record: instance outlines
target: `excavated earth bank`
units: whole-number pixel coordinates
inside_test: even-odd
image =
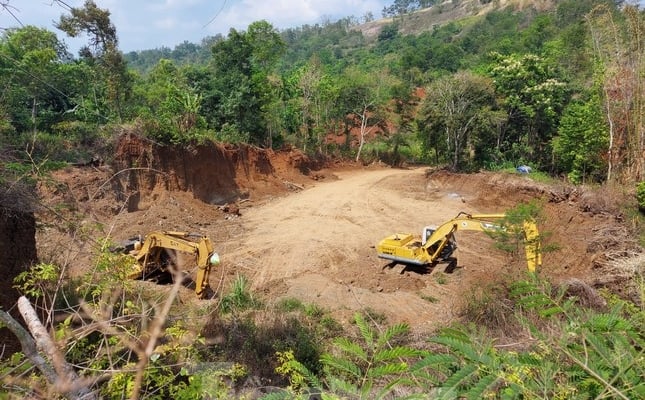
[[[258,294],[268,303],[290,296],[320,305],[331,312],[341,323],[348,323],[355,311],[368,308],[386,317],[389,323],[408,322],[415,332],[425,333],[458,319],[465,300],[480,288],[495,284],[525,270],[521,257],[512,257],[494,248],[492,240],[480,233],[459,232],[458,269],[446,275],[441,266],[425,273],[388,265],[375,255],[374,243],[393,232],[420,232],[425,225],[442,223],[461,212],[480,213],[502,212],[523,202],[536,201],[542,205],[546,218],[540,227],[550,243],[558,244],[560,251],[545,254],[542,273],[557,282],[576,278],[594,286],[609,286],[630,296],[630,287],[625,284],[631,272],[614,260],[640,252],[618,207],[621,199],[586,188],[536,183],[530,176],[499,173],[456,174],[419,167],[394,169],[383,165],[325,164],[314,162],[297,150],[272,151],[246,146],[230,146],[211,143],[186,147],[160,146],[128,133],[119,139],[111,165],[70,167],[54,174],[53,180],[39,187],[44,207],[36,216],[38,258],[64,266],[66,274],[75,275],[91,272],[98,239],[107,237],[116,241],[154,230],[175,230],[207,234],[213,241],[224,263],[211,275],[211,286],[216,290],[215,303],[239,273],[247,277]],[[181,293],[181,301],[194,301],[189,288]]]

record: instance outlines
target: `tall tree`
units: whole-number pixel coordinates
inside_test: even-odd
[[[105,105],[108,109],[107,113],[121,120],[124,110],[124,102],[131,96],[132,77],[127,70],[127,64],[118,48],[118,41],[116,29],[110,19],[110,11],[99,8],[92,0],[86,0],[82,8],[70,8],[70,15],[62,15],[55,26],[71,37],[77,37],[84,32],[89,38],[89,45],[82,48],[79,53],[82,58],[95,68],[97,78],[100,82],[95,87],[99,96],[105,98]],[[96,104],[98,114],[104,114],[100,104]]]
[[[385,120],[385,111],[384,107],[390,95],[390,91],[395,82],[394,78],[386,71],[377,71],[376,76],[351,66],[343,74],[339,90],[338,110],[339,114],[344,116],[346,123],[348,136],[352,127],[359,127],[356,161],[360,160],[362,150],[368,135],[378,127],[383,127]]]
[[[267,118],[275,95],[270,77],[277,61],[284,50],[284,43],[274,28],[267,21],[259,21],[251,24],[246,32],[231,29],[226,39],[218,42],[213,46],[214,88],[215,114],[212,121],[217,129],[225,127],[236,130],[244,137],[248,137],[251,142],[258,144],[267,144]]]
[[[487,78],[475,75],[469,72],[460,72],[450,76],[443,77],[430,84],[426,91],[429,95],[423,101],[417,122],[418,129],[428,147],[432,147],[434,151],[438,161],[443,159],[449,162],[452,169],[457,170],[464,167],[466,161],[470,161],[470,155],[476,135],[481,126],[486,126],[480,122],[485,119],[494,103],[494,90],[491,81]]]
[[[645,15],[633,6],[626,6],[623,13],[627,20],[619,20],[611,8],[604,4],[593,9],[586,18],[592,39],[595,61],[597,79],[601,82],[605,115],[609,125],[609,140],[607,150],[608,165],[607,172],[607,180],[617,180],[626,182],[642,180],[645,175],[645,126],[645,85],[643,81],[645,73]]]
[[[162,59],[152,70],[145,80],[138,84],[135,89],[140,105],[136,113],[140,117],[146,119],[158,127],[155,138],[165,142],[180,142],[189,138],[189,133],[195,128],[205,127],[205,121],[200,112],[203,97],[171,60]]]
[[[603,115],[600,98],[597,94],[587,101],[574,101],[565,109],[561,119],[558,134],[553,141],[553,147],[556,165],[559,170],[567,172],[570,180],[575,183],[584,183],[588,181],[600,182],[604,180],[607,167],[606,151],[608,140],[607,125]]]
[[[502,151],[517,149],[511,156],[515,161],[548,164],[550,151],[547,146],[557,130],[559,116],[569,97],[569,90],[567,85],[548,61],[541,57],[532,54],[504,56],[497,53],[495,57],[495,62],[490,70],[490,76],[494,79],[496,91],[501,97],[502,106],[508,113],[507,137],[499,143],[503,145]]]
[[[68,55],[64,45],[60,43],[53,32],[31,26],[6,31],[0,41],[0,75],[2,79],[4,88],[0,102],[8,113],[12,124],[17,131],[47,129],[54,123],[60,120],[64,111],[70,106],[68,95],[60,90],[58,85],[62,63]]]

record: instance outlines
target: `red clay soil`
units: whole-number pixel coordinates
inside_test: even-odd
[[[446,275],[440,265],[428,274],[405,270],[399,265],[392,267],[376,256],[374,245],[383,237],[395,232],[420,233],[424,226],[444,222],[460,213],[498,213],[528,201],[540,201],[547,217],[540,227],[550,242],[560,245],[560,251],[545,254],[541,273],[557,282],[577,277],[591,285],[621,283],[621,273],[606,274],[605,262],[610,255],[638,250],[619,213],[617,205],[605,194],[577,187],[545,185],[534,181],[531,176],[499,173],[454,174],[422,167],[394,169],[381,165],[316,164],[298,150],[272,151],[245,146],[197,145],[186,148],[157,146],[141,138],[126,135],[119,141],[113,165],[96,167],[70,167],[55,174],[50,183],[39,188],[48,211],[38,214],[37,252],[41,261],[56,262],[73,275],[90,271],[98,239],[108,237],[116,241],[155,230],[198,232],[210,236],[224,263],[210,277],[217,296],[207,301],[216,302],[238,273],[246,276],[267,304],[289,296],[328,309],[340,322],[348,322],[355,311],[368,309],[386,316],[389,323],[408,322],[415,332],[428,332],[458,319],[465,299],[478,288],[505,280],[509,275],[521,273],[526,269],[521,259],[514,259],[493,247],[492,240],[480,233],[458,232],[458,269]],[[188,288],[181,298],[189,299],[192,295]]]

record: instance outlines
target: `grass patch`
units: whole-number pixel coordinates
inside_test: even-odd
[[[445,273],[441,272],[437,272],[435,275],[435,281],[439,284],[443,285],[448,283],[448,279]]]
[[[220,309],[221,313],[226,314],[236,311],[242,311],[253,308],[257,308],[261,306],[261,302],[259,300],[255,299],[250,290],[250,286],[247,278],[242,275],[238,275],[233,283],[233,285],[229,293],[223,296],[220,305]]]
[[[305,305],[298,299],[294,298],[282,298],[276,305],[276,310],[284,312],[291,312],[305,309]]]
[[[432,296],[426,295],[422,295],[419,297],[424,300],[429,302],[430,303],[438,303],[439,301],[440,300]]]

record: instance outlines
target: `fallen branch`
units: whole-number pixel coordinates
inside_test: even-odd
[[[46,364],[53,366],[54,375],[49,377],[53,378],[54,389],[63,394],[70,399],[95,399],[95,396],[86,385],[80,384],[79,377],[71,365],[67,363],[62,354],[39,319],[35,311],[28,300],[25,296],[21,296],[18,300],[18,308],[30,332],[37,349],[44,354],[47,361]],[[51,368],[46,370],[49,375],[52,371]]]
[[[35,341],[34,340],[26,329],[15,320],[11,315],[0,309],[0,320],[19,340],[24,354],[44,376],[50,384],[54,384],[58,377],[57,373],[38,352]]]

